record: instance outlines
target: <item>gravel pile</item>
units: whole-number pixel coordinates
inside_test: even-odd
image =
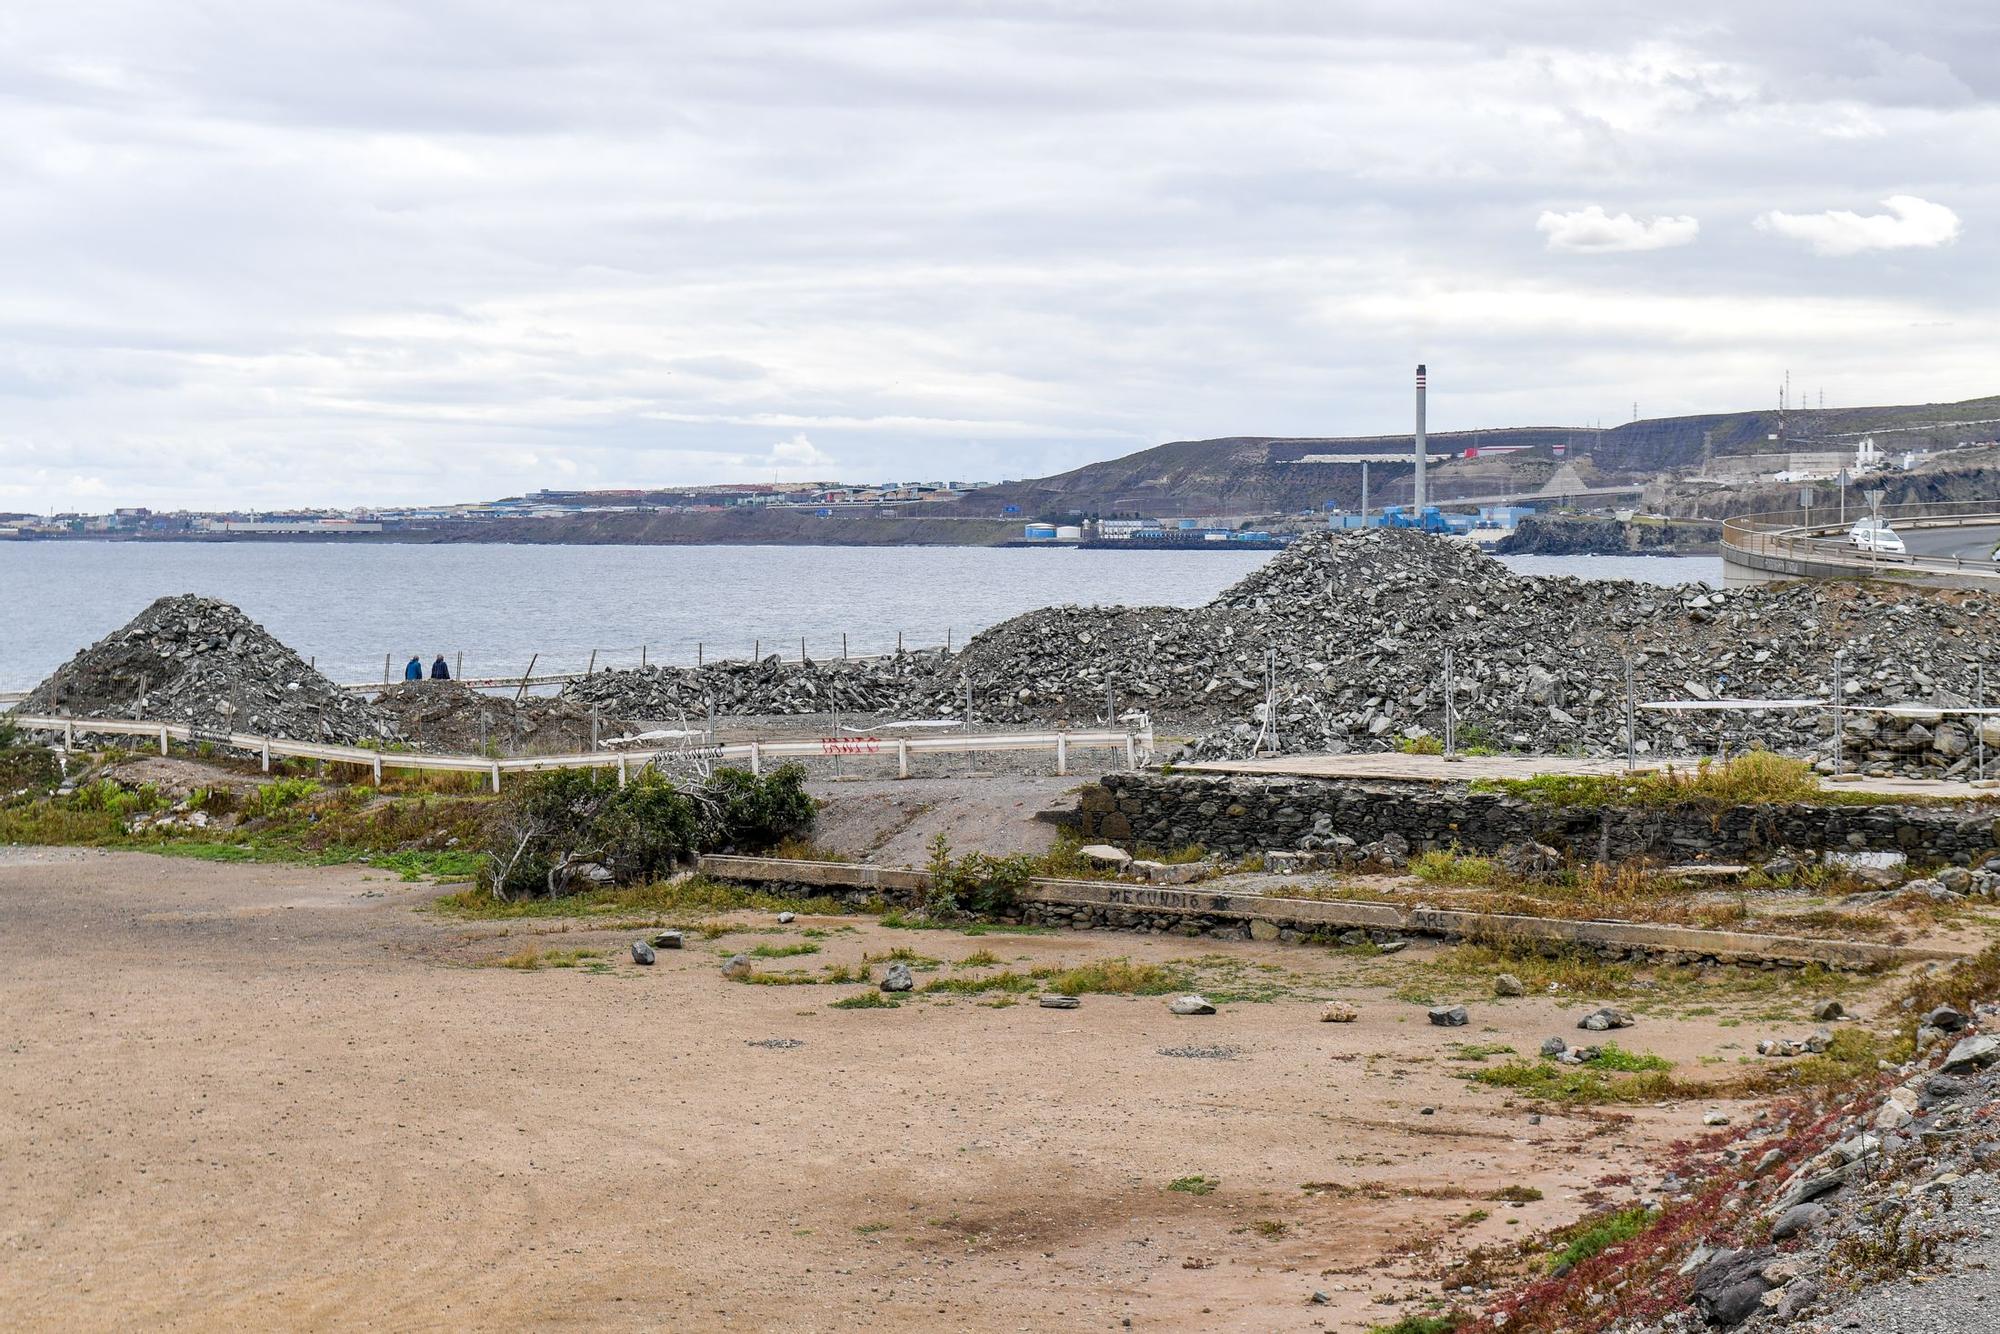
[[[592,749],[592,717],[590,707],[565,698],[525,697],[518,703],[509,695],[480,693],[453,680],[395,683],[375,699],[375,708],[412,747],[436,753],[573,754]],[[625,724],[601,715],[598,726],[602,737],[615,736]]]
[[[17,708],[19,713],[187,722],[222,730],[349,744],[392,738],[395,729],[365,702],[341,690],[232,605],[192,594],[158,599],[130,623],[81,652],[35,688]]]
[[[587,710],[594,706],[605,713],[648,722],[703,718],[712,699],[717,715],[790,715],[876,712],[895,708],[940,675],[946,656],[942,650],[931,649],[878,658],[787,661],[774,654],[754,662],[734,661],[711,663],[699,668],[651,666],[639,669],[600,672],[566,685],[561,697]]]
[[[1454,650],[1454,697],[1461,744],[1608,757],[1623,752],[1627,655],[1637,699],[1829,698],[1835,650],[1844,648],[1847,703],[1923,705],[1936,712],[1907,720],[1850,715],[1846,758],[1858,767],[1958,776],[1972,767],[1972,724],[1944,714],[1972,703],[1977,665],[1990,659],[2000,689],[2000,603],[1987,594],[1806,582],[1730,591],[1517,575],[1467,544],[1412,533],[1376,531],[1304,539],[1203,608],[1190,609],[1054,608],[1025,614],[975,637],[923,703],[943,713],[956,706],[958,672],[970,675],[979,717],[1085,723],[1102,716],[1108,689],[1121,707],[1148,707],[1160,722],[1203,730],[1190,758],[1238,758],[1271,741],[1283,752],[1391,749],[1406,738],[1442,733],[1445,707],[1444,650]],[[1640,713],[1636,730],[1641,754],[1689,755],[1759,745],[1817,759],[1831,756],[1834,741],[1827,714],[1808,712]],[[1266,655],[1275,685],[1275,710],[1266,718]],[[2000,724],[1988,722],[1986,741],[2000,755]]]

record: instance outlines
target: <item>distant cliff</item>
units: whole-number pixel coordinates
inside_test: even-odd
[[[1719,549],[1720,523],[1676,523],[1672,524],[1623,522],[1612,518],[1542,516],[1528,516],[1494,548],[1500,554],[1591,555],[1625,555],[1632,554],[1677,555],[1711,554]]]

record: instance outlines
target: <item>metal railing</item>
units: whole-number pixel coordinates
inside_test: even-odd
[[[1924,502],[1885,506],[1876,511],[1857,505],[1835,520],[1833,507],[1801,508],[1739,516],[1722,521],[1722,545],[1725,558],[1753,569],[1795,575],[1864,573],[1885,570],[1944,574],[1981,579],[2000,579],[2000,563],[1988,559],[1881,552],[1853,546],[1845,540],[1850,525],[1863,518],[1876,516],[1906,530],[2000,524],[2000,501]]]
[[[206,733],[185,723],[133,720],[10,715],[9,721],[24,730],[63,733],[65,747],[73,747],[78,734],[137,736],[156,743],[164,755],[172,742],[208,742],[218,747],[258,755],[267,773],[273,757],[307,759],[369,767],[378,783],[386,769],[488,774],[493,791],[500,790],[503,775],[573,768],[616,769],[622,785],[630,774],[655,762],[743,762],[757,775],[767,762],[828,758],[895,757],[899,777],[909,777],[912,759],[926,755],[1011,752],[1053,752],[1057,776],[1067,775],[1072,751],[1122,751],[1128,767],[1136,768],[1150,760],[1155,739],[1149,719],[1130,729],[952,736],[899,736],[847,735],[796,740],[759,740],[729,744],[502,758],[474,755],[387,751],[359,746],[311,742],[243,733]]]

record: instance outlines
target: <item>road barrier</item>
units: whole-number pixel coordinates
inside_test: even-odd
[[[2000,502],[1976,501],[1919,503],[1885,506],[1875,512],[1854,506],[1837,522],[1829,523],[1825,506],[1738,516],[1722,521],[1722,548],[1726,563],[1768,574],[1793,577],[1859,577],[1887,575],[1948,577],[1953,582],[1984,585],[2000,582],[2000,562],[1973,558],[1885,553],[1861,549],[1847,542],[1848,525],[1873,513],[1900,530],[2000,525]]]
[[[897,777],[909,777],[912,760],[926,755],[975,753],[1052,752],[1056,775],[1067,775],[1072,751],[1122,751],[1127,767],[1136,768],[1150,760],[1154,739],[1149,720],[1132,729],[957,736],[884,737],[851,735],[793,740],[758,740],[732,744],[498,758],[476,755],[395,751],[239,733],[212,733],[188,724],[157,721],[8,715],[8,721],[26,731],[62,733],[66,747],[73,747],[78,734],[142,737],[168,754],[171,741],[200,742],[257,755],[267,773],[273,757],[308,759],[369,767],[378,783],[385,769],[477,773],[489,776],[493,791],[500,791],[503,775],[574,768],[617,769],[621,786],[631,774],[656,762],[744,762],[752,773],[761,774],[766,764],[795,760],[865,756],[896,757]]]

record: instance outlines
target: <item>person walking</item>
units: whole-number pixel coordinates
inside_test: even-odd
[[[404,676],[405,682],[422,680],[424,675],[422,663],[419,656],[413,655],[406,665]]]
[[[451,680],[451,673],[444,656],[440,653],[433,662],[430,672],[430,680]]]

